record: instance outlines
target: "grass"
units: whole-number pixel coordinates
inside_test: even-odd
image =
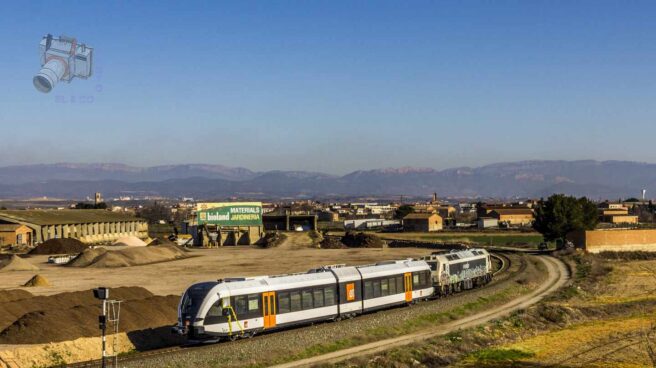
[[[385,326],[374,328],[368,330],[360,336],[346,338],[327,343],[317,344],[309,347],[297,354],[284,357],[274,363],[279,364],[286,362],[299,360],[332,352],[375,341],[381,340],[415,332],[442,323],[444,323],[464,317],[478,312],[493,305],[497,305],[517,297],[517,296],[531,291],[527,286],[515,285],[504,289],[499,292],[486,297],[479,297],[476,301],[470,302],[444,312],[430,313],[423,314],[404,320],[400,325],[392,326]],[[446,336],[457,336],[457,333],[453,333]]]
[[[506,246],[519,244],[537,247],[543,240],[542,235],[537,233],[437,233],[433,234],[421,233],[395,233],[391,234],[377,234],[384,239],[391,240],[408,240],[425,241],[448,242],[461,242],[474,243],[482,245],[495,246]]]
[[[477,351],[471,354],[470,359],[473,359],[480,363],[483,363],[491,361],[496,362],[511,362],[533,357],[535,354],[527,351],[516,349],[489,348]]]

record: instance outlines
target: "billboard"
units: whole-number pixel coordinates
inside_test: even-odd
[[[223,226],[262,226],[262,206],[261,202],[229,202],[225,203],[197,203],[197,220],[199,225],[207,224]]]

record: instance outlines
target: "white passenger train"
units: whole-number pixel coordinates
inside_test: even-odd
[[[239,337],[250,337],[259,332],[322,321],[336,320],[353,317],[359,314],[399,305],[409,304],[433,297],[437,291],[440,296],[466,288],[480,285],[491,279],[491,267],[488,253],[483,249],[430,256],[424,260],[401,260],[361,266],[326,266],[299,274],[245,278],[234,278],[194,284],[183,294],[178,310],[178,323],[173,329],[175,333],[187,335],[189,340],[194,341],[227,339],[233,340]]]

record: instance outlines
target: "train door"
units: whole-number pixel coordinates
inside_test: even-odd
[[[262,294],[263,296],[263,307],[264,327],[265,329],[275,327],[276,325],[276,315],[275,296],[275,292],[266,292]]]
[[[407,302],[411,302],[412,300],[412,273],[405,273],[404,275],[405,297],[405,301]]]

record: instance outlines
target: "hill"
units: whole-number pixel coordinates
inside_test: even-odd
[[[20,198],[42,196],[65,198],[80,198],[96,191],[103,192],[106,197],[125,195],[155,195],[171,197],[188,196],[199,198],[239,197],[254,198],[292,197],[297,198],[355,196],[427,196],[436,191],[440,197],[497,198],[528,197],[543,197],[555,192],[597,198],[638,197],[643,187],[650,193],[656,193],[656,164],[621,161],[528,161],[493,164],[475,168],[465,167],[442,170],[409,167],[394,169],[360,170],[343,176],[297,171],[278,171],[256,172],[242,168],[233,168],[217,165],[179,165],[138,168],[117,164],[70,164],[15,166],[0,168],[0,194],[6,198]]]

